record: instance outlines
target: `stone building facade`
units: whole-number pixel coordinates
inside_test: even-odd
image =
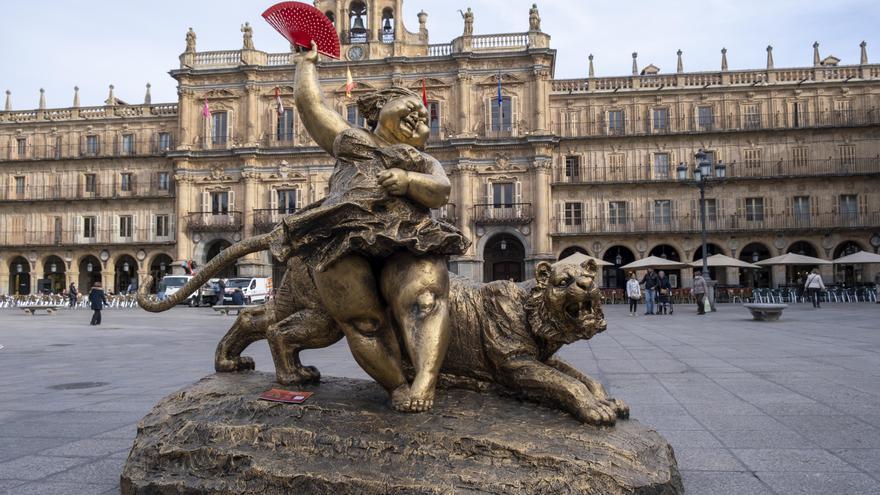
[[[454,186],[449,205],[433,213],[456,224],[474,242],[468,254],[450,260],[451,270],[478,280],[530,277],[535,263],[582,251],[613,263],[603,275],[605,285],[619,285],[622,273],[615,266],[652,254],[690,261],[699,257],[698,191],[675,180],[680,163],[692,170],[694,153],[700,148],[727,165],[727,178],[709,190],[709,239],[712,250],[752,262],[792,250],[830,259],[853,249],[878,250],[880,243],[880,65],[869,65],[864,45],[859,65],[841,65],[834,56],[820,61],[816,45],[813,68],[775,69],[769,47],[767,68],[755,70],[715,72],[684,72],[680,54],[677,70],[667,75],[651,64],[639,71],[634,53],[632,76],[595,77],[591,57],[587,77],[571,80],[554,79],[555,55],[536,8],[522,16],[525,33],[473,35],[474,12],[464,13],[463,35],[446,44],[429,44],[426,13],[418,13],[419,31],[409,33],[399,16],[403,0],[319,0],[314,3],[334,21],[341,40],[342,60],[324,60],[319,71],[327,102],[352,123],[362,124],[353,101],[359,94],[395,84],[427,93],[432,132],[427,150],[443,163]],[[73,282],[83,286],[99,279],[113,291],[125,290],[135,275],[168,273],[191,261],[199,266],[239,239],[268,231],[281,217],[325,196],[334,161],[308,138],[293,104],[291,54],[261,52],[246,25],[241,49],[199,53],[193,31],[173,75],[180,89],[177,103],[152,104],[148,87],[144,104],[126,104],[110,94],[104,106],[59,108],[16,111],[8,104],[0,116],[0,292],[28,292],[48,283],[53,290]],[[798,275],[781,267],[767,272],[726,271],[715,275],[730,284],[782,284]],[[265,253],[245,257],[229,275],[278,275],[280,270]],[[823,267],[826,280],[872,281],[872,267],[848,267],[838,271]],[[346,70],[350,68],[356,82],[350,98],[346,96]],[[674,273],[683,286],[690,277],[689,270]]]

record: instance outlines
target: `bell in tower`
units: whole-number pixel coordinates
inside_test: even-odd
[[[365,4],[360,1],[355,1],[350,4],[350,34],[352,43],[367,41],[367,31],[364,20],[367,14],[367,9]]]

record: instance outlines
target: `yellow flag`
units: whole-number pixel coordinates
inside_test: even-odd
[[[347,98],[351,98],[351,91],[354,86],[354,82],[349,67],[347,67],[346,83],[345,88],[346,92],[346,96]]]

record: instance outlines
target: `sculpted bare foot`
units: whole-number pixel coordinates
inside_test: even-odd
[[[311,383],[320,381],[320,373],[316,367],[312,366],[303,366],[301,367],[297,367],[288,372],[284,372],[276,370],[276,381],[283,385],[287,385]]]
[[[408,384],[404,383],[391,392],[391,405],[393,409],[402,412],[409,412],[410,396],[410,388]]]

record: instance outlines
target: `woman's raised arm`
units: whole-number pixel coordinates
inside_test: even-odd
[[[313,40],[311,50],[300,54],[296,60],[296,66],[294,86],[294,98],[301,119],[307,131],[319,146],[332,155],[334,141],[337,135],[350,127],[349,123],[340,115],[332,110],[324,101],[321,89],[317,77],[316,64],[318,57],[317,45]]]

